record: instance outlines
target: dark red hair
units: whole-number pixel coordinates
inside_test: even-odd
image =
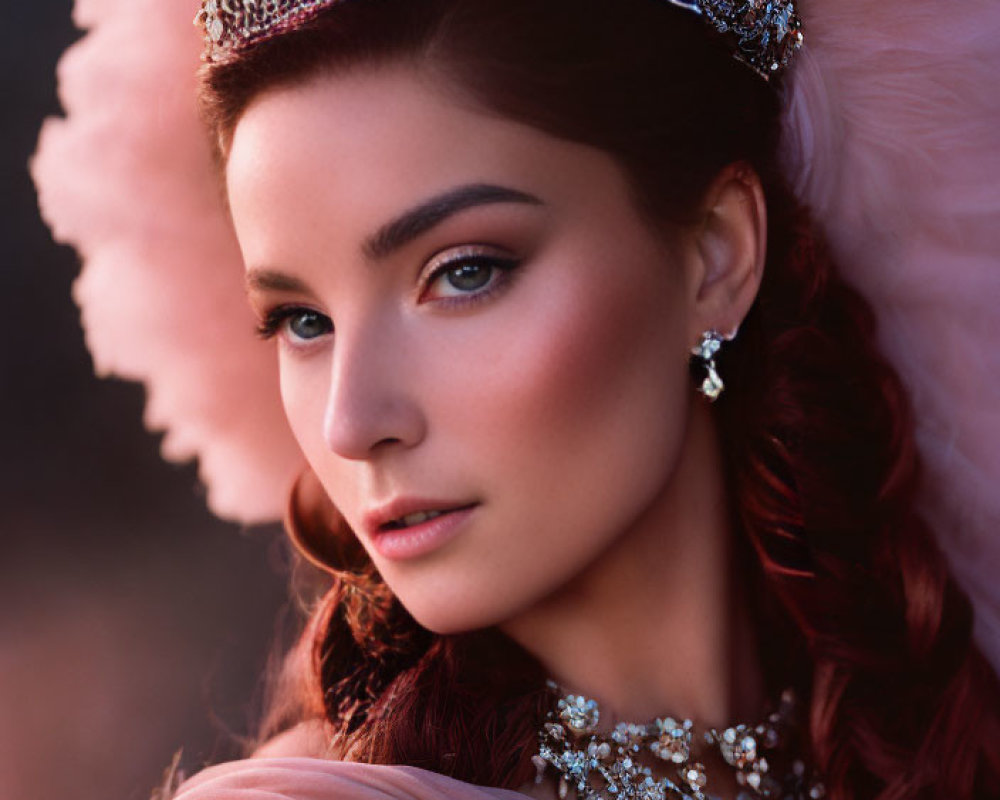
[[[460,100],[569,140],[597,146],[615,157],[629,176],[638,210],[651,221],[688,224],[711,180],[728,164],[747,163],[761,177],[769,205],[769,250],[763,286],[736,342],[726,348],[719,364],[729,388],[715,407],[727,462],[746,579],[754,582],[765,677],[772,691],[794,682],[810,700],[809,745],[833,800],[987,797],[1000,793],[1000,694],[995,676],[971,640],[971,611],[913,506],[919,473],[909,405],[897,377],[876,351],[874,315],[863,300],[840,280],[808,217],[790,196],[776,162],[780,106],[779,92],[739,63],[695,16],[654,0],[344,0],[301,27],[203,71],[203,103],[223,158],[232,132],[248,102],[259,92],[344,66],[410,58],[435,71]],[[393,596],[308,475],[293,496],[288,528],[333,569],[333,587],[318,608],[302,644],[313,666],[269,718],[270,731],[313,713],[328,720],[344,759],[421,766],[479,784],[516,788],[531,778],[536,724],[546,701],[542,671],[532,658],[494,631],[444,637],[422,630]]]

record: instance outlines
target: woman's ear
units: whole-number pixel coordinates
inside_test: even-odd
[[[694,254],[691,287],[691,322],[690,341],[695,344],[705,331],[714,330],[724,335],[735,333],[755,300],[762,279],[766,253],[767,220],[764,194],[758,175],[745,164],[732,164],[720,172],[707,191],[700,212],[700,222],[694,231]]]

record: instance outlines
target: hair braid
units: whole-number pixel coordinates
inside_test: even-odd
[[[777,188],[770,193],[771,249],[761,300],[721,368],[735,372],[728,404],[720,403],[720,416],[728,433],[743,524],[761,559],[765,575],[805,638],[813,664],[810,732],[818,765],[835,799],[977,798],[997,789],[998,757],[985,749],[998,730],[996,680],[971,640],[971,607],[950,577],[928,529],[913,508],[920,477],[909,405],[899,380],[877,353],[874,318],[865,301],[837,277],[825,250],[809,230],[807,219]]]

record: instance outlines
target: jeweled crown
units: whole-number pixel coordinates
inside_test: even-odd
[[[700,16],[727,40],[736,58],[749,66],[766,80],[781,73],[803,43],[802,24],[792,0],[665,0],[673,5],[687,10]]]
[[[789,63],[795,52],[802,45],[801,21],[791,0],[661,0],[700,16],[730,43],[736,58],[749,66],[766,80],[780,73]],[[224,60],[226,56],[239,52],[258,42],[279,35],[314,16],[323,9],[345,0],[204,0],[194,22],[203,28],[206,46],[205,59],[211,61]]]
[[[205,59],[211,61],[217,60],[228,54],[238,52],[262,40],[273,37],[305,21],[326,7],[336,4],[339,0],[202,0],[201,8],[195,18],[195,24],[203,28],[205,41]]]

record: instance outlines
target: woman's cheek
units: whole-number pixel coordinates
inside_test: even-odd
[[[282,402],[292,431],[307,461],[320,474],[319,465],[325,461],[328,451],[323,438],[323,426],[330,376],[330,358],[316,354],[303,358],[301,354],[293,352],[279,352],[279,373]]]
[[[487,469],[510,479],[528,497],[542,497],[548,506],[564,503],[562,511],[600,505],[603,514],[653,491],[671,448],[679,446],[687,375],[686,360],[681,355],[674,364],[668,353],[677,349],[683,333],[665,297],[661,303],[650,297],[649,282],[606,279],[598,266],[577,268],[576,280],[556,280],[529,286],[501,310],[498,306],[493,332],[464,340],[475,352],[489,351],[488,358],[455,353],[453,378],[465,387],[450,394],[455,402],[444,418],[464,421],[465,439],[472,450],[481,443]]]

